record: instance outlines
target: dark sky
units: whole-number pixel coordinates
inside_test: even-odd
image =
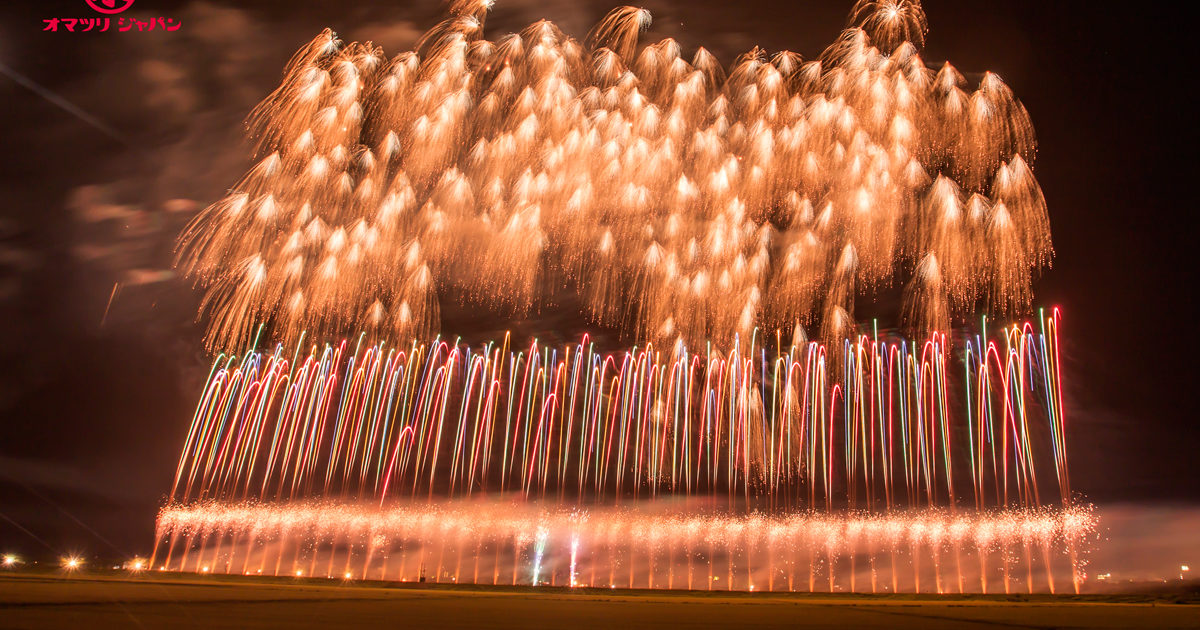
[[[94,16],[83,0],[29,0],[0,7],[0,62],[109,125],[120,141],[61,109],[5,75],[0,77],[3,118],[0,157],[0,314],[4,373],[0,377],[0,546],[48,556],[72,550],[119,556],[146,549],[209,361],[193,318],[198,296],[168,272],[173,237],[190,213],[218,198],[246,166],[240,120],[274,86],[289,55],[326,25],[351,39],[373,39],[394,54],[437,20],[439,4],[372,0],[268,2],[136,0],[135,16],[177,18],[184,26],[174,33],[42,33],[43,18]],[[1119,12],[1085,4],[1034,1],[928,0],[927,62],[949,59],[962,70],[998,72],[1024,102],[1034,121],[1040,145],[1035,171],[1048,199],[1057,257],[1035,286],[1035,303],[1063,306],[1072,484],[1097,504],[1122,501],[1200,502],[1195,455],[1200,442],[1194,408],[1196,331],[1194,194],[1196,133],[1195,106],[1185,93],[1192,76],[1186,19],[1156,2],[1124,6]],[[703,43],[727,63],[754,44],[815,56],[841,29],[852,0],[788,2],[704,0],[653,0],[654,25],[646,38],[677,37],[687,50]],[[492,37],[546,16],[578,38],[613,5],[595,0],[499,0],[487,26]],[[517,325],[570,336],[550,318]],[[121,290],[106,310],[115,281]]]

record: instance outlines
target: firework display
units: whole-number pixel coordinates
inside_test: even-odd
[[[394,59],[370,43],[343,44],[328,30],[294,55],[281,84],[250,116],[257,164],[181,235],[179,264],[205,291],[206,341],[218,354],[191,421],[170,495],[157,520],[154,566],[174,570],[368,579],[605,587],[924,592],[1079,590],[1096,518],[1070,491],[1057,308],[1025,323],[952,333],[951,322],[985,307],[995,316],[1022,316],[1031,308],[1031,280],[1053,257],[1046,204],[1032,170],[1036,143],[1028,114],[999,76],[985,72],[973,90],[949,63],[932,70],[921,58],[926,16],[916,0],[857,1],[848,28],[814,60],[754,48],[725,69],[702,47],[687,57],[675,40],[638,44],[650,13],[629,6],[613,10],[580,43],[544,20],[494,41],[483,38],[489,0],[453,1],[447,18]],[[589,336],[563,346],[510,338],[474,345],[438,334],[441,304],[457,301],[499,316],[521,315],[555,302],[564,290],[574,292],[589,319],[641,342],[627,351],[600,350]],[[904,333],[855,324],[854,301],[903,285]]]
[[[249,122],[258,162],[226,196],[203,213],[181,238],[180,264],[205,290],[209,344],[216,348],[241,347],[264,320],[277,338],[295,339],[302,330],[325,339],[364,329],[398,340],[435,332],[442,300],[456,300],[508,313],[526,313],[563,289],[575,291],[593,321],[626,329],[633,339],[701,344],[755,329],[819,323],[822,338],[832,344],[851,334],[855,298],[902,282],[907,322],[923,333],[947,330],[952,316],[986,303],[998,314],[1029,307],[1031,275],[1052,259],[1046,204],[1031,169],[1036,144],[1028,114],[999,76],[987,72],[970,92],[963,75],[947,63],[934,72],[919,55],[925,29],[924,13],[916,0],[860,1],[853,9],[854,22],[816,60],[754,48],[725,69],[702,47],[688,59],[673,39],[639,47],[638,34],[651,22],[648,11],[616,8],[580,43],[544,20],[493,42],[482,37],[489,0],[459,0],[414,49],[389,59],[372,44],[343,44],[328,30],[294,56],[279,87],[254,112]]]

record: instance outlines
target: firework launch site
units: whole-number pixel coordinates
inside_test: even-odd
[[[670,624],[682,627],[766,627],[953,628],[994,627],[1035,628],[1200,627],[1200,590],[1193,584],[1120,595],[894,595],[657,591],[614,589],[571,589],[564,587],[489,587],[431,583],[417,584],[223,576],[165,573],[131,577],[127,572],[93,572],[74,576],[28,571],[0,575],[0,617],[8,628],[55,627],[124,628],[136,621],[142,628],[193,627],[226,628],[317,628],[363,626],[391,621],[424,628],[452,618],[462,626],[496,628],[528,627],[532,620],[572,628],[650,627]]]

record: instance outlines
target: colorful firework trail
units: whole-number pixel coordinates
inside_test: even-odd
[[[344,45],[328,30],[295,55],[280,86],[250,117],[259,163],[180,238],[180,264],[204,289],[210,347],[250,347],[243,356],[218,356],[192,421],[168,504],[159,515],[155,557],[172,569],[385,579],[569,585],[768,590],[1054,590],[1067,579],[1078,592],[1095,517],[1071,498],[1066,450],[1057,311],[1032,323],[950,339],[950,319],[986,304],[997,314],[1019,314],[1031,305],[1031,277],[1053,258],[1046,205],[1032,170],[1035,138],[1025,109],[995,74],[986,73],[973,93],[949,62],[934,72],[921,59],[926,16],[914,0],[858,0],[848,29],[815,60],[754,48],[725,71],[703,47],[688,62],[673,39],[638,47],[650,13],[629,6],[613,10],[581,44],[544,21],[493,42],[482,37],[488,0],[459,0],[414,49],[389,60],[371,43]],[[565,289],[577,292],[588,317],[649,342],[628,352],[598,352],[588,338],[560,348],[501,340],[476,347],[441,339],[395,347],[378,340],[428,338],[447,299],[523,314]],[[903,282],[903,317],[924,342],[854,329],[854,302]],[[305,350],[305,338],[330,339],[347,329],[367,331],[355,341]],[[257,352],[260,321],[279,346]],[[822,342],[808,342],[801,326],[815,324]],[[795,332],[760,339],[759,328]]]
[[[438,329],[439,304],[455,300],[520,315],[572,289],[594,322],[625,328],[633,339],[693,345],[763,329],[820,323],[820,337],[830,344],[852,335],[855,299],[903,283],[906,320],[922,334],[948,330],[951,318],[988,303],[995,314],[1020,314],[1030,307],[1032,277],[1053,255],[1045,201],[1031,169],[1036,144],[1027,112],[997,75],[988,72],[969,94],[963,76],[948,63],[935,72],[918,55],[925,33],[925,15],[916,0],[858,1],[849,27],[816,59],[752,49],[726,70],[702,47],[688,61],[678,43],[669,39],[639,47],[638,33],[650,23],[649,12],[629,7],[613,10],[581,44],[544,20],[493,42],[482,37],[489,1],[459,0],[413,50],[389,59],[372,44],[344,44],[327,30],[294,56],[278,89],[257,108],[249,122],[259,161],[226,197],[206,210],[181,238],[180,264],[204,289],[212,348],[243,347],[266,320],[271,338],[295,340],[303,330],[324,339],[366,329],[391,339],[421,338]]]
[[[956,367],[943,334],[919,344],[863,336],[843,344],[838,362],[816,341],[767,351],[753,339],[724,353],[713,348],[696,355],[680,344],[666,354],[654,347],[617,354],[595,353],[587,340],[560,350],[532,343],[526,350],[508,350],[507,342],[474,348],[440,341],[398,349],[347,343],[288,354],[284,348],[217,359],[197,408],[177,471],[171,501],[264,499],[287,500],[329,495],[375,500],[398,497],[463,496],[486,492],[540,499],[592,501],[672,495],[724,495],[785,507],[800,505],[872,510],[947,505],[1034,507],[1070,498],[1064,437],[1055,312],[1035,332],[1032,323],[1007,329],[1001,344],[978,337],[963,341],[963,367]],[[1037,461],[1042,454],[1054,464],[1040,471]]]
[[[387,533],[388,513],[469,509],[471,498],[487,497],[606,514],[611,505],[635,506],[621,518],[632,521],[641,500],[711,504],[718,496],[732,515],[705,518],[760,519],[758,511],[829,527],[879,527],[888,517],[923,530],[929,522],[1018,533],[1032,526],[1046,546],[1045,572],[1050,570],[1050,542],[1064,539],[1063,519],[1073,519],[1072,546],[1086,513],[1071,510],[1055,312],[1038,323],[1004,329],[1001,342],[979,336],[961,340],[961,360],[954,359],[943,334],[913,346],[904,340],[865,336],[844,343],[837,361],[816,341],[768,350],[750,342],[694,355],[680,344],[666,354],[652,347],[614,355],[594,352],[587,340],[562,349],[487,344],[478,349],[437,341],[401,349],[347,343],[287,356],[284,349],[217,359],[189,431],[168,507],[160,517],[160,540],[169,535],[168,549],[193,547],[196,528],[221,538],[260,520],[289,524],[336,498],[360,519],[373,510],[383,520],[367,529]],[[579,546],[580,532],[550,528],[560,546]],[[332,532],[335,539],[351,541],[367,530],[353,530]],[[242,537],[243,545],[279,538],[279,524],[272,537]]]

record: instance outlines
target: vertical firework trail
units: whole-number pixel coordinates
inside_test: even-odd
[[[192,419],[168,503],[159,515],[154,563],[170,569],[404,580],[490,583],[767,590],[937,591],[1079,589],[1095,517],[1072,497],[1068,473],[1057,311],[989,333],[951,335],[951,321],[987,306],[994,314],[1019,316],[1030,309],[1032,277],[1053,258],[1046,204],[1032,170],[1036,142],[1026,110],[997,76],[986,72],[972,92],[952,65],[930,70],[920,56],[927,25],[918,1],[858,1],[847,29],[815,60],[753,48],[726,70],[702,47],[688,61],[674,40],[640,45],[650,13],[627,6],[613,11],[580,43],[544,20],[493,42],[484,38],[487,0],[456,1],[413,50],[389,59],[373,44],[344,44],[328,30],[299,51],[249,122],[258,161],[228,195],[202,213],[180,238],[180,265],[203,289],[210,347],[247,349],[217,356]],[[626,352],[601,353],[588,337],[560,348],[505,339],[475,347],[438,337],[439,305],[450,299],[511,317],[544,304],[560,291],[575,291],[590,319],[644,341]],[[913,340],[855,325],[854,300],[903,286],[903,316]],[[346,330],[363,330],[356,340],[320,345]],[[817,326],[820,341],[808,341],[803,326]],[[264,332],[275,349],[258,350]]]
[[[754,342],[694,356],[682,344],[665,354],[652,346],[619,354],[596,353],[587,339],[568,347],[509,350],[506,342],[473,348],[439,341],[397,349],[347,342],[288,356],[284,349],[217,358],[193,419],[168,504],[160,516],[158,538],[168,549],[167,566],[209,571],[201,562],[267,561],[268,545],[292,545],[293,563],[315,563],[320,552],[359,564],[359,575],[386,577],[386,558],[411,546],[451,548],[458,557],[451,579],[461,581],[462,554],[474,554],[522,532],[533,542],[503,548],[516,562],[526,552],[534,585],[552,560],[575,566],[563,580],[576,582],[581,545],[592,553],[584,561],[623,562],[635,587],[634,567],[654,560],[657,546],[672,549],[665,566],[695,565],[695,551],[679,550],[673,518],[693,528],[692,538],[713,536],[704,562],[741,551],[743,535],[763,544],[760,556],[745,551],[746,588],[762,572],[759,588],[776,588],[799,541],[819,537],[832,589],[836,556],[865,557],[874,591],[876,552],[890,547],[894,574],[897,536],[912,543],[903,550],[914,564],[911,588],[920,588],[920,554],[932,549],[934,568],[941,566],[940,551],[952,551],[959,590],[964,583],[961,555],[969,537],[979,561],[979,585],[987,589],[987,557],[996,552],[1006,573],[1017,544],[1031,577],[1035,560],[1053,590],[1052,565],[1079,579],[1077,548],[1093,523],[1087,508],[1072,505],[1067,468],[1056,312],[1039,321],[1005,329],[1001,341],[964,336],[956,362],[942,333],[916,345],[902,339],[860,336],[843,342],[837,362],[816,341],[767,351]],[[596,521],[637,529],[641,519],[668,519],[641,551],[623,536],[596,550]],[[536,512],[492,532],[464,522],[499,507]],[[413,518],[432,519],[440,533],[416,543],[402,524]]]

